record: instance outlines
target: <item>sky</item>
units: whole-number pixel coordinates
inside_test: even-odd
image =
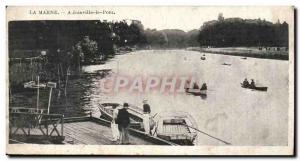
[[[224,18],[239,17],[245,19],[256,19],[260,18],[268,21],[275,22],[279,19],[281,23],[284,21],[291,21],[291,17],[292,9],[287,7],[243,7],[237,6],[235,7],[156,7],[134,8],[130,13],[126,13],[122,14],[127,17],[132,17],[132,19],[142,20],[141,21],[145,28],[158,29],[179,29],[187,31],[200,28],[203,23],[207,21],[213,20],[217,20],[219,13],[223,13]],[[121,9],[117,11],[122,11]]]
[[[96,6],[88,7],[90,6],[80,7],[55,7],[51,6],[45,7],[38,6],[34,7],[22,7],[17,9],[12,7],[8,8],[8,20],[39,20],[43,19],[60,20],[108,20],[108,21],[129,19],[140,20],[144,26],[144,28],[156,29],[160,30],[163,29],[180,29],[186,31],[200,28],[205,21],[217,20],[219,13],[223,14],[224,18],[230,18],[237,17],[245,19],[264,19],[275,23],[279,19],[281,23],[285,21],[289,24],[293,25],[294,21],[293,19],[294,11],[292,7],[287,7],[254,6],[250,7],[240,6],[228,6],[224,7],[218,6],[156,6],[123,6],[119,7],[115,6]],[[102,14],[70,15],[66,14],[52,15],[29,15],[29,10],[47,10],[58,10],[59,12],[78,11],[93,10],[104,11],[112,11],[116,14]]]

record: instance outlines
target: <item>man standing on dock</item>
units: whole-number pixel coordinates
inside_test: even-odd
[[[147,100],[144,100],[143,103],[144,103],[143,106],[143,119],[144,129],[146,134],[150,134],[150,116],[151,110],[150,106],[147,102]]]
[[[128,131],[130,121],[129,116],[129,112],[127,110],[129,106],[128,103],[124,103],[123,106],[123,108],[119,110],[117,117],[117,122],[120,133],[120,144],[129,144],[129,140]]]

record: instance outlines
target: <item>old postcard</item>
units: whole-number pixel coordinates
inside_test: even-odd
[[[7,104],[7,154],[14,155],[169,155],[294,155],[294,50],[294,8],[290,6],[220,6],[216,7],[194,6],[92,6],[88,7],[38,6],[8,6],[6,10],[7,18]]]

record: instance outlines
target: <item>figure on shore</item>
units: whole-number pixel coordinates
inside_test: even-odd
[[[143,103],[144,103],[143,106],[143,122],[145,133],[150,134],[150,116],[151,110],[150,106],[147,101],[148,100],[144,100]]]
[[[127,110],[129,106],[128,103],[124,103],[123,106],[123,108],[118,111],[117,120],[118,127],[120,132],[120,144],[130,144],[129,142],[129,138],[128,133],[130,120],[129,117],[129,112]]]
[[[112,120],[111,124],[112,136],[114,138],[111,140],[115,142],[118,141],[120,137],[120,133],[119,128],[117,123],[117,119],[119,110],[121,107],[122,106],[118,106],[113,109]]]

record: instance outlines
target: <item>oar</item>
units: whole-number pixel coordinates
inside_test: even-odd
[[[159,113],[154,114],[156,115],[151,116],[152,118],[157,117],[155,116]]]
[[[210,135],[209,134],[202,131],[194,127],[188,126],[190,125],[182,124],[183,125],[184,125],[195,130],[208,136],[222,142],[226,144],[226,145],[230,145],[232,144],[223,140]]]

